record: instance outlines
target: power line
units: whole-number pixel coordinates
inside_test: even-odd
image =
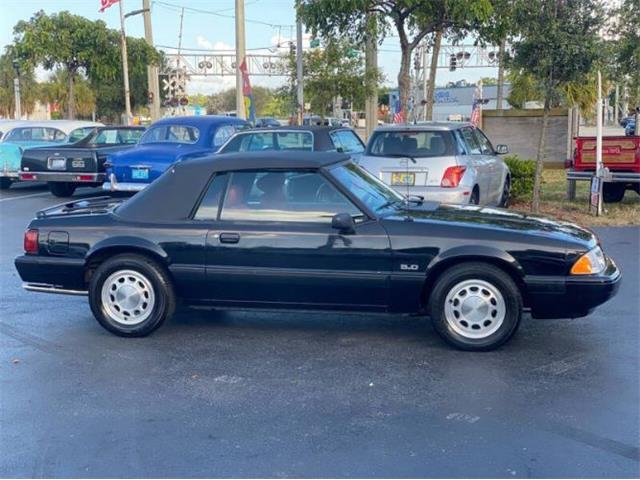
[[[213,11],[179,5],[157,0],[154,0],[153,4],[175,11],[181,11],[182,9],[186,12],[211,15],[224,18],[235,19],[235,15],[220,13],[222,11]],[[284,27],[293,27],[293,25],[275,24],[270,23],[258,20],[245,18],[245,22],[268,26],[273,28]]]

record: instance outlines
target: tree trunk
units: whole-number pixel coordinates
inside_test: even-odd
[[[407,44],[400,47],[402,49],[400,70],[398,76],[398,80],[400,101],[404,122],[408,122],[409,114],[408,110],[411,84],[410,79],[410,70],[412,49]]]
[[[428,84],[427,86],[426,105],[426,120],[433,120],[433,115],[434,97],[437,68],[438,61],[442,37],[442,31],[438,30],[435,34],[434,42],[431,59]],[[426,68],[425,64],[424,68]]]
[[[504,77],[504,65],[505,45],[506,41],[502,40],[499,46],[498,59],[498,66],[497,93],[496,108],[499,112],[503,110],[503,99]]]
[[[71,120],[75,120],[75,105],[74,90],[74,86],[75,72],[72,70],[68,70],[68,81],[67,104],[67,119]]]
[[[533,192],[533,196],[531,210],[535,213],[539,212],[541,190],[543,167],[543,163],[546,156],[545,154],[546,142],[546,135],[550,110],[550,101],[548,97],[545,99],[540,137],[539,139],[537,156],[536,161],[536,167]]]

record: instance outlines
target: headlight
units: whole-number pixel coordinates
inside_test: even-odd
[[[581,275],[598,274],[604,271],[606,267],[606,261],[602,249],[598,246],[597,246],[577,259],[577,260],[573,265],[570,272],[573,275]]]

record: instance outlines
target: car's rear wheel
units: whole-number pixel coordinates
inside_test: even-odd
[[[8,177],[0,177],[0,190],[4,190],[9,189],[12,183],[12,179]]]
[[[89,292],[89,299],[92,312],[98,321],[104,328],[117,335],[132,337],[146,336],[162,325],[166,320],[172,316],[176,305],[176,299],[170,279],[161,266],[149,258],[135,254],[122,254],[109,259],[100,265],[91,277]]]
[[[498,206],[502,208],[507,208],[509,204],[510,194],[510,178],[508,175],[505,179],[503,186],[501,197]]]
[[[508,341],[518,328],[522,313],[522,299],[518,287],[508,274],[494,265],[477,262],[470,262],[453,266],[444,272],[438,279],[431,294],[429,304],[429,313],[435,329],[447,343],[464,350],[490,350],[498,347]]]
[[[607,203],[615,203],[620,202],[624,198],[625,192],[625,185],[618,183],[603,183],[603,201]]]
[[[50,191],[54,196],[59,197],[69,197],[73,195],[77,187],[74,183],[68,182],[49,182],[48,184]]]

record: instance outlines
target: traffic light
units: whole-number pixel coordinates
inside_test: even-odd
[[[451,71],[455,71],[457,67],[457,59],[455,54],[451,54],[450,57],[450,63],[449,70]]]

